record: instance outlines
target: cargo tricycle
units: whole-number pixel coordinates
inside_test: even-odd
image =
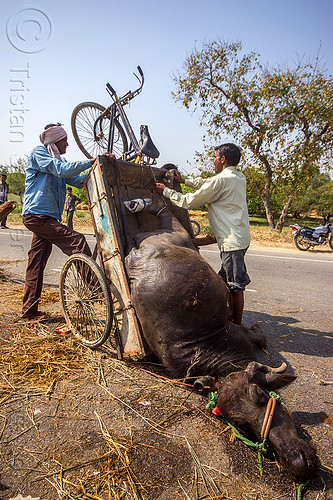
[[[95,348],[105,344],[117,352],[118,358],[140,358],[146,354],[141,329],[131,299],[130,286],[125,267],[126,245],[128,235],[133,238],[138,233],[155,231],[158,226],[158,218],[145,211],[133,213],[126,209],[123,201],[151,198],[155,187],[155,183],[163,181],[175,189],[180,190],[179,184],[173,180],[173,172],[152,166],[119,160],[114,162],[104,156],[99,156],[95,162],[85,183],[85,187],[96,240],[96,245],[92,258],[82,254],[75,254],[69,257],[62,270],[60,280],[60,296],[65,319],[72,331],[84,345]],[[193,238],[193,232],[187,210],[173,206],[168,200],[164,200],[168,207]]]

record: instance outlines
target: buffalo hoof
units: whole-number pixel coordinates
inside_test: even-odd
[[[258,322],[254,322],[250,327],[248,331],[249,331],[250,341],[259,347],[263,347],[262,348],[267,346],[267,343],[265,335],[264,335],[260,326]]]
[[[148,211],[151,214],[157,216],[166,206],[166,204],[163,197],[160,195],[155,194],[153,200],[152,204],[149,206]]]

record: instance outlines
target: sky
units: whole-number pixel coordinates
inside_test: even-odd
[[[5,165],[27,155],[39,142],[39,134],[48,122],[61,122],[68,133],[69,145],[65,158],[72,161],[85,159],[76,145],[71,132],[70,121],[72,110],[82,101],[94,101],[106,106],[111,102],[104,85],[109,81],[119,94],[135,89],[137,82],[133,74],[139,64],[145,73],[145,83],[142,93],[134,99],[126,110],[137,137],[141,124],[147,124],[153,140],[160,152],[158,167],[168,162],[176,163],[182,171],[188,173],[195,172],[193,161],[195,151],[202,151],[204,130],[199,126],[199,118],[174,101],[171,94],[175,87],[173,79],[194,47],[200,48],[204,42],[221,38],[231,42],[242,41],[245,52],[254,51],[260,53],[262,63],[293,65],[302,55],[315,56],[318,50],[330,74],[333,74],[333,0],[126,0],[80,0],[41,0],[31,4],[20,0],[3,0],[0,7],[0,52],[1,62],[0,85],[1,135],[0,164]]]

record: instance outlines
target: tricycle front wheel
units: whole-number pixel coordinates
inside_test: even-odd
[[[110,333],[113,321],[113,312],[111,294],[106,278],[102,271],[96,262],[85,254],[74,254],[68,258],[62,270],[60,278],[60,297],[64,315],[66,321],[75,336],[86,346],[92,348],[96,348],[102,345],[106,340]]]

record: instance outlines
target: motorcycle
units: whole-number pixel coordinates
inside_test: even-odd
[[[293,231],[293,236],[295,245],[299,250],[303,251],[307,251],[311,246],[320,245],[324,245],[328,242],[331,249],[333,250],[333,223],[328,222],[324,225],[322,225],[315,228],[311,228],[307,226],[302,226],[298,224],[294,224],[290,226]]]

